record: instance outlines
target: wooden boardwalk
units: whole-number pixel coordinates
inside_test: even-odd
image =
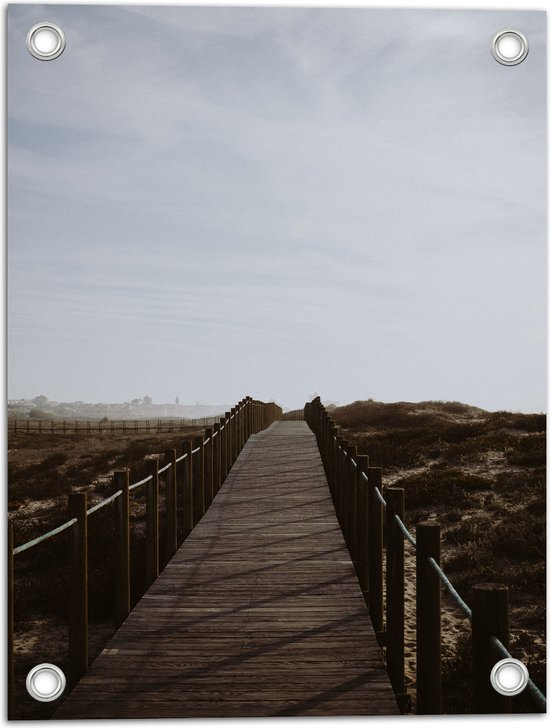
[[[249,440],[208,511],[53,718],[154,718],[399,714],[355,574],[336,518],[315,438],[305,422],[277,422]]]

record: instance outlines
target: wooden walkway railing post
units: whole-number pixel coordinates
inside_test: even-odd
[[[416,533],[416,599],[417,653],[417,714],[441,714],[441,606],[439,577],[430,565],[428,559],[433,558],[439,565],[440,559],[440,525],[433,522],[422,522],[417,524]]]
[[[233,464],[234,464],[239,455],[240,441],[240,401],[234,408],[234,417],[233,422],[234,426],[233,431]]]
[[[196,525],[200,520],[204,514],[205,510],[204,475],[204,437],[201,435],[193,439],[193,449],[197,449],[193,456],[193,524]]]
[[[166,492],[166,523],[165,546],[165,558],[167,564],[177,550],[178,546],[177,539],[177,476],[176,449],[167,449],[165,453],[165,464],[171,463],[171,467],[165,472]]]
[[[116,490],[122,490],[122,494],[114,501],[115,515],[115,576],[114,580],[115,590],[114,608],[115,614],[115,625],[117,629],[125,621],[130,611],[130,541],[129,518],[129,470],[121,470],[114,473],[114,486]]]
[[[230,437],[230,468],[232,468],[237,456],[237,449],[236,444],[237,440],[237,436],[236,432],[237,430],[235,412],[236,414],[236,407],[232,407],[230,411],[229,429]]]
[[[247,425],[248,437],[254,434],[253,425],[253,399],[249,395],[248,399],[247,412]]]
[[[233,454],[233,426],[234,420],[232,419],[233,409],[232,407],[229,412],[226,412],[226,429],[227,451],[227,466],[226,475],[230,472],[233,462],[232,458]]]
[[[357,468],[353,465],[352,460],[356,462],[357,450],[356,446],[346,443],[346,469],[344,505],[345,515],[344,519],[345,523],[345,536],[349,552],[353,562],[356,546],[356,523],[357,505],[356,500],[357,492],[356,488],[357,480]]]
[[[214,443],[212,438],[213,432],[213,428],[206,428],[205,431],[204,461],[205,500],[205,511],[209,507],[213,499],[214,495],[213,479],[214,475],[213,450]]]
[[[404,644],[404,605],[405,601],[404,540],[398,525],[395,520],[395,515],[404,521],[404,490],[400,488],[385,488],[384,493],[387,504],[386,514],[387,532],[386,573],[386,593],[387,669],[393,688],[402,707],[405,697]]]
[[[332,478],[332,446],[333,424],[327,415],[324,422],[324,432],[323,459],[325,471],[331,492],[333,487]]]
[[[348,443],[342,435],[340,438],[340,444],[341,450],[339,451],[340,487],[339,499],[342,525],[341,527],[342,533],[347,545],[347,534],[346,530],[347,524],[347,515],[346,510],[348,483],[348,466],[349,462],[348,451]]]
[[[382,473],[381,468],[369,467],[367,471],[368,483],[368,502],[367,509],[369,522],[368,527],[369,579],[369,591],[368,604],[372,623],[376,633],[381,633],[383,629],[383,507],[375,493],[375,488],[382,492]]]
[[[182,537],[184,541],[193,529],[193,459],[191,451],[193,447],[191,441],[183,441],[183,454],[187,456],[183,459],[182,478]]]
[[[506,713],[511,712],[511,698],[502,695],[492,688],[490,681],[490,674],[493,666],[500,659],[495,653],[489,642],[491,636],[496,636],[507,650],[509,646],[508,601],[508,589],[505,585],[492,583],[474,585],[471,590],[472,624],[473,709],[477,713],[483,714],[494,713]]]
[[[213,482],[213,495],[215,496],[218,492],[221,486],[222,481],[221,476],[221,447],[220,424],[216,422],[213,427]]]
[[[347,523],[348,514],[347,513],[347,506],[349,486],[349,471],[350,461],[348,448],[349,444],[345,438],[342,438],[341,445],[341,489],[340,496],[342,527],[342,534],[349,550]]]
[[[363,473],[367,474],[369,467],[369,457],[366,455],[357,455],[356,460],[358,465],[357,472],[357,514],[356,518],[357,524],[357,546],[355,559],[356,567],[356,573],[366,602],[368,605],[369,578],[368,523],[369,525],[368,509],[368,486],[361,474]]]
[[[8,705],[7,714],[8,720],[13,719],[14,713],[14,613],[14,583],[13,560],[13,526],[12,522],[8,522],[8,561],[7,570],[8,582],[7,605],[7,621],[8,633],[7,637],[8,679]]]
[[[322,457],[326,475],[331,492],[332,492],[332,447],[331,447],[333,432],[333,424],[326,413],[324,419],[323,434]]]
[[[337,433],[338,431],[336,425],[329,419],[328,441],[327,446],[328,469],[327,471],[329,484],[333,500],[335,502],[336,486],[336,458],[335,453]]]
[[[69,681],[71,686],[75,685],[88,668],[88,575],[87,552],[87,497],[85,493],[73,493],[68,496],[68,514],[70,519],[75,518],[77,522],[73,524],[69,560]]]
[[[337,438],[333,441],[334,463],[334,506],[336,509],[336,515],[341,529],[342,527],[342,512],[341,507],[342,485],[342,445],[343,441],[340,428],[336,426],[335,433]]]
[[[335,506],[338,510],[339,477],[340,474],[339,469],[339,450],[338,448],[341,428],[335,425],[331,429],[332,438],[331,443],[332,471],[332,476],[335,504]],[[338,519],[340,515],[337,513]]]
[[[222,483],[225,479],[229,471],[229,438],[228,440],[229,426],[228,422],[229,420],[227,411],[222,419],[221,417],[220,423],[224,428],[222,432],[222,451],[221,455],[222,469]]]
[[[148,588],[156,579],[159,573],[159,480],[158,472],[159,468],[158,458],[147,460],[147,467],[148,475],[152,476],[150,480],[146,483],[146,519],[145,554],[146,584]]]
[[[345,527],[346,529],[346,517],[345,510],[347,467],[347,453],[346,451],[347,443],[343,436],[340,434],[337,440],[339,448],[337,451],[338,475],[338,492],[337,496],[338,502],[339,519],[344,540],[346,540]]]
[[[239,412],[238,417],[239,431],[238,454],[240,454],[245,443],[245,409],[244,411],[245,400],[243,399],[239,404]]]

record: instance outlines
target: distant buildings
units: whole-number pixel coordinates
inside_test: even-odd
[[[216,405],[202,405],[198,403],[193,405],[182,405],[177,396],[174,404],[153,404],[152,399],[149,395],[126,402],[120,403],[86,403],[82,401],[70,402],[58,402],[50,400],[43,394],[31,399],[8,400],[8,417],[17,418],[28,418],[33,409],[33,418],[43,416],[48,419],[88,419],[92,420],[105,419],[113,420],[132,419],[144,419],[177,418],[196,419],[221,415],[226,411],[230,409],[231,405],[224,404]]]

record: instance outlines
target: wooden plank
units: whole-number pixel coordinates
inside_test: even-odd
[[[378,715],[399,713],[357,579],[336,518],[315,438],[304,421],[277,422],[249,439],[207,512],[74,690],[57,711],[54,718],[249,717],[307,715]]]

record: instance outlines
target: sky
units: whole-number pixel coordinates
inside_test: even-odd
[[[229,402],[247,395],[298,408],[314,394],[341,404],[371,397],[383,401],[458,400],[490,409],[546,411],[546,219],[545,14],[540,12],[111,6],[11,5],[8,11],[8,399],[46,394],[51,400],[122,401],[149,394],[155,402]],[[58,59],[44,63],[33,58],[24,46],[27,29],[45,19],[63,27],[68,47]],[[515,68],[498,65],[488,50],[494,32],[509,25],[523,30],[531,43],[528,58]]]

